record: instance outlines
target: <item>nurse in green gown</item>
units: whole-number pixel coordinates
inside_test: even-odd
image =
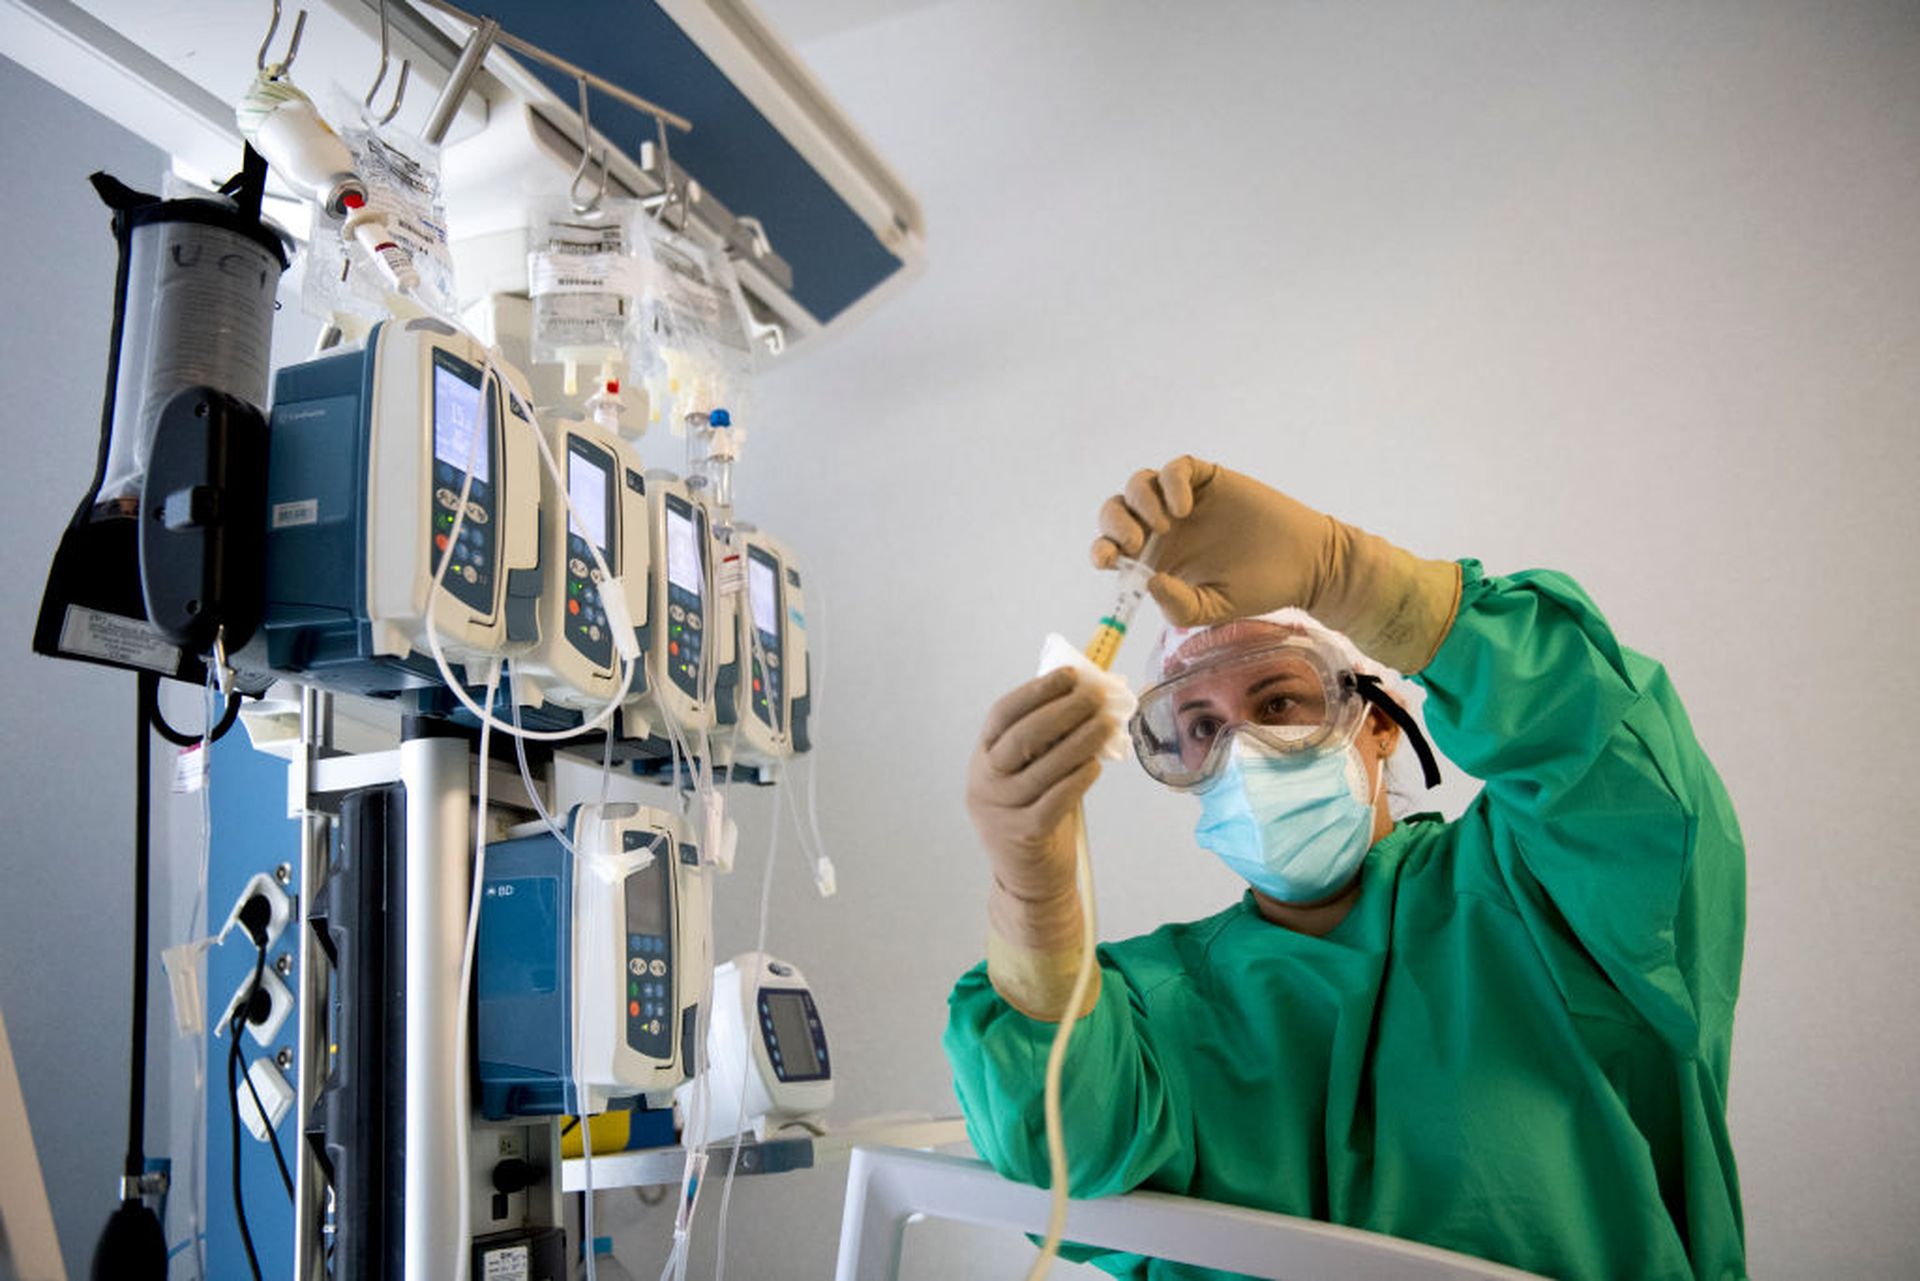
[[[1565,1278],[1745,1278],[1741,1205],[1726,1121],[1730,1039],[1744,928],[1743,849],[1732,807],[1662,666],[1622,644],[1576,582],[1551,570],[1492,577],[1475,562],[1424,560],[1223,467],[1185,457],[1135,477],[1102,508],[1093,560],[1104,568],[1158,534],[1150,590],[1171,625],[1128,730],[1150,775],[1198,799],[1197,839],[1250,884],[1242,900],[1211,916],[1098,948],[1099,973],[1066,1062],[1063,1108],[1073,1196],[1150,1189],[1354,1225]],[[1076,812],[1114,727],[1092,682],[1059,671],[1017,687],[993,707],[969,770],[967,804],[991,866],[987,959],[955,985],[945,1045],[975,1148],[1006,1176],[1044,1186],[1048,1162],[1042,1115],[1043,1066],[1079,960],[1080,910],[1073,874]],[[1461,818],[1389,820],[1381,782],[1384,758],[1414,726],[1400,710],[1420,693],[1436,745],[1485,786]],[[1156,1279],[1200,1275],[1161,1261],[1109,1254],[1094,1259],[1114,1275]]]

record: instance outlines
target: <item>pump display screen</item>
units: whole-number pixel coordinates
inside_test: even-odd
[[[764,991],[763,1006],[772,1017],[774,1049],[780,1054],[787,1078],[818,1077],[822,1068],[815,1050],[804,993],[797,991]]]
[[[473,479],[482,484],[490,482],[490,450],[484,437],[476,441],[475,434],[483,425],[481,387],[462,378],[457,372],[436,362],[433,371],[434,452],[436,460],[464,473],[471,459]]]
[[[694,522],[691,516],[669,506],[666,515],[668,574],[670,584],[698,597],[703,594],[703,579],[701,561]]]
[[[647,868],[628,877],[625,888],[626,923],[629,933],[665,937],[668,933],[668,916],[672,868],[671,849],[666,843],[655,841],[654,858]]]
[[[605,469],[577,451],[570,451],[568,461],[568,493],[571,510],[569,525],[571,531],[603,550],[607,545],[609,479]]]
[[[778,637],[778,592],[774,566],[757,555],[750,555],[748,564],[749,590],[754,627],[767,637]]]

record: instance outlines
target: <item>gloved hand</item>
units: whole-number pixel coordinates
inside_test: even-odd
[[[1452,562],[1421,559],[1378,537],[1312,509],[1259,482],[1210,462],[1182,455],[1157,471],[1135,472],[1124,492],[1103,503],[1091,556],[1097,568],[1110,568],[1121,554],[1137,557],[1149,533],[1159,534],[1148,589],[1169,621],[1178,626],[1200,626],[1297,606],[1350,637],[1368,656],[1405,673],[1417,672],[1430,660],[1450,628],[1460,591],[1459,567]]]
[[[994,881],[989,903],[988,974],[1002,997],[1032,1017],[1053,1020],[1064,1014],[1081,950],[1082,912],[1074,879],[1079,802],[1100,773],[1099,751],[1116,726],[1104,709],[1104,692],[1064,668],[1019,685],[993,705],[969,766],[966,796],[968,811],[990,860]]]

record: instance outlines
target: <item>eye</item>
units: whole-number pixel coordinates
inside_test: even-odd
[[[1216,717],[1208,715],[1201,715],[1190,720],[1185,727],[1184,735],[1192,740],[1203,743],[1210,743],[1219,734],[1223,723]]]
[[[1296,722],[1301,718],[1296,714],[1301,705],[1297,699],[1284,695],[1277,695],[1265,701],[1259,709],[1261,724],[1283,724]]]

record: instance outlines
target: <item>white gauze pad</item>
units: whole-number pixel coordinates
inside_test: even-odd
[[[1082,651],[1058,633],[1051,633],[1044,640],[1037,674],[1042,675],[1063,667],[1072,668],[1101,689],[1107,711],[1116,721],[1116,730],[1101,749],[1101,754],[1110,759],[1124,759],[1128,752],[1130,741],[1125,727],[1137,706],[1137,700],[1124,677],[1099,669]]]

